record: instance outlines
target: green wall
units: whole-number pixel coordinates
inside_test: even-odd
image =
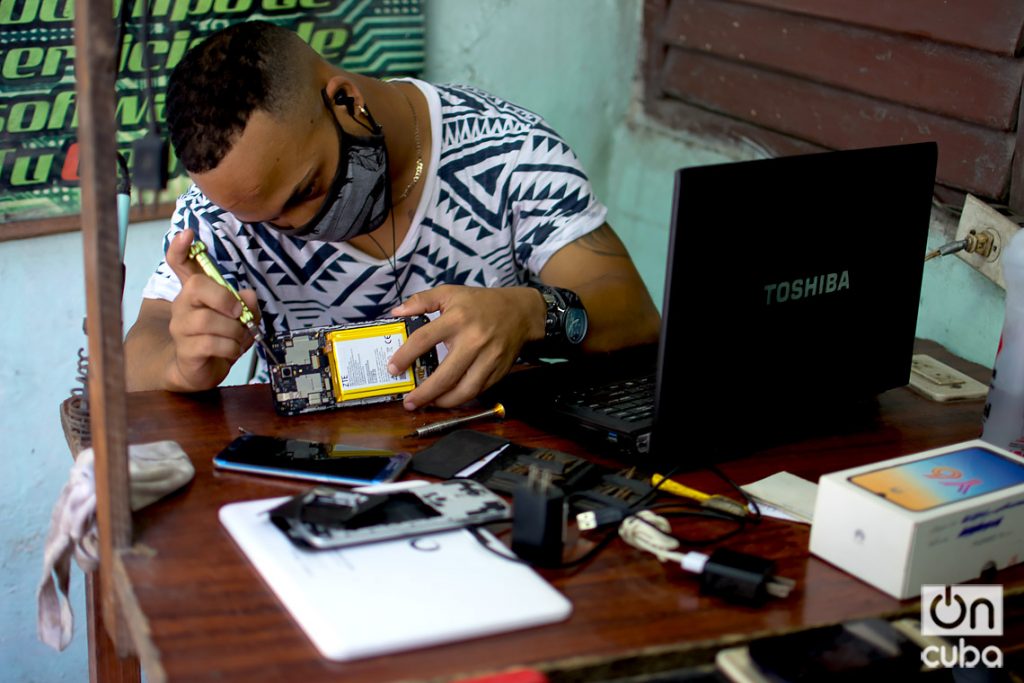
[[[426,78],[431,81],[468,83],[487,89],[540,113],[573,145],[610,212],[609,220],[630,250],[657,304],[661,303],[674,170],[680,167],[759,157],[760,151],[733,140],[700,138],[669,130],[647,118],[637,102],[642,3],[638,0],[534,0],[466,2],[434,0],[430,3]],[[958,354],[987,366],[993,362],[1003,315],[1003,292],[953,256],[926,264],[917,335],[939,341]],[[951,239],[956,227],[937,217],[933,224],[928,246],[935,247]],[[707,268],[710,260],[695,252],[694,267]],[[866,225],[863,235],[850,235],[850,239],[877,239]]]
[[[657,303],[661,300],[673,173],[677,167],[755,157],[756,152],[736,143],[683,136],[650,123],[636,105],[641,0],[431,0],[427,1],[427,80],[474,84],[539,112],[574,146],[610,211],[609,220],[629,247]],[[0,244],[0,295],[6,322],[0,329],[0,432],[6,445],[0,463],[0,590],[5,598],[0,609],[0,655],[4,681],[83,681],[87,679],[80,573],[73,580],[78,631],[70,650],[58,655],[35,640],[35,594],[49,510],[72,464],[58,423],[57,408],[75,382],[75,350],[84,343],[81,327],[84,305],[80,235],[70,234]],[[953,257],[927,264],[919,334],[940,341],[961,355],[990,365],[1002,320],[1002,292]],[[142,284],[160,259],[162,223],[132,226],[127,244],[126,327],[137,311]],[[945,242],[951,227],[936,223],[930,243]],[[704,267],[700,253],[694,255],[695,267]]]

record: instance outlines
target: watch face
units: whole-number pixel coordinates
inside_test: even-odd
[[[571,308],[566,311],[565,318],[565,329],[567,341],[573,345],[581,343],[585,336],[588,328],[588,320],[585,310],[581,308]]]

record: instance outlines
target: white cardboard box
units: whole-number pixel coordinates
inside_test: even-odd
[[[923,584],[954,584],[976,579],[985,569],[1010,567],[1024,559],[1024,459],[979,439],[821,476],[810,539],[810,552],[899,599],[919,596]]]

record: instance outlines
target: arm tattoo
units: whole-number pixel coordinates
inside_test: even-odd
[[[578,238],[575,242],[580,246],[602,256],[628,258],[628,252],[617,236],[608,224],[604,224],[600,227]]]

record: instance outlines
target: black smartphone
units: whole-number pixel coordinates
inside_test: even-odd
[[[921,669],[920,648],[885,619],[863,619],[790,634],[769,637],[753,641],[749,646],[750,658],[769,680],[792,683],[826,681],[838,683],[857,683],[871,677],[881,680],[912,680]]]
[[[214,458],[214,465],[222,469],[350,486],[372,485],[391,481],[398,477],[411,460],[411,455],[407,453],[340,444],[323,443],[304,440],[247,434],[237,438]]]

